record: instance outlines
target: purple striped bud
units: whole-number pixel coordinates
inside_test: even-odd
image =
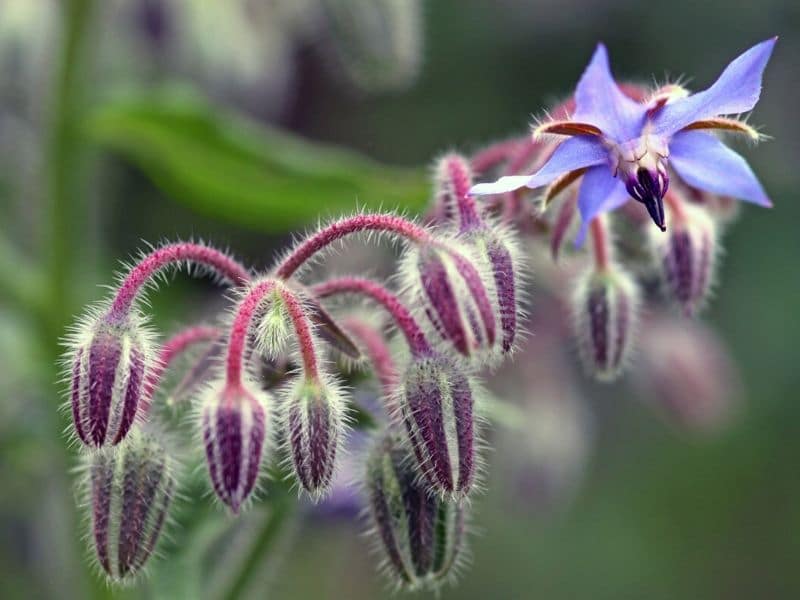
[[[494,310],[486,283],[491,277],[482,272],[476,265],[468,246],[454,241],[448,241],[447,246],[436,244],[428,244],[410,250],[404,260],[402,270],[405,276],[410,302],[420,321],[429,324],[430,339],[440,341],[443,345],[454,348],[462,355],[470,357],[494,346],[496,339],[496,326]]]
[[[142,328],[136,316],[130,316],[121,322],[104,317],[79,328],[72,341],[70,372],[70,398],[74,429],[77,436],[85,445],[103,447],[118,444],[127,434],[135,420],[141,399],[145,390],[145,379],[150,370],[153,355],[148,333]]]
[[[172,461],[160,439],[153,433],[136,428],[117,448],[104,448],[91,454],[87,474],[91,513],[91,538],[98,564],[113,582],[125,582],[134,577],[142,568],[155,549],[176,487]]]
[[[468,495],[473,485],[477,466],[476,449],[476,425],[473,412],[473,395],[468,376],[449,359],[440,355],[413,359],[404,375],[399,393],[400,412],[422,479],[429,488],[438,494],[459,499]]]
[[[265,445],[268,416],[268,398],[260,398],[266,393],[251,391],[245,387],[226,386],[220,383],[211,387],[201,412],[201,427],[209,474],[215,494],[234,513],[238,513],[242,505],[250,496],[257,481]]]
[[[472,183],[472,176],[469,160],[457,154],[448,154],[439,160],[436,167],[435,182],[436,196],[434,212],[436,221],[457,231],[456,238],[461,245],[459,250],[473,260],[491,302],[493,322],[500,325],[500,340],[490,341],[494,336],[477,337],[482,332],[478,331],[473,344],[490,363],[512,350],[517,328],[519,262],[514,235],[504,228],[493,225],[469,193]],[[464,333],[452,326],[453,340],[460,352],[465,355],[464,349],[457,344],[468,336],[468,328],[463,326]],[[447,332],[445,319],[441,318],[433,323]],[[435,264],[427,268],[433,271]]]
[[[322,497],[329,491],[345,425],[344,401],[335,385],[325,382],[310,381],[304,378],[299,378],[298,384],[291,389],[283,404],[283,430],[294,473],[303,489],[315,499]]]
[[[488,227],[463,234],[462,239],[469,244],[481,272],[488,274],[487,281],[495,319],[500,325],[500,338],[488,358],[499,358],[512,351],[517,334],[519,307],[519,295],[518,290],[521,271],[519,255],[513,234],[504,228]]]
[[[597,379],[603,381],[610,381],[618,377],[622,370],[632,347],[639,303],[638,289],[631,277],[619,267],[613,265],[606,270],[599,271],[589,270],[580,278],[576,287],[573,307],[579,354],[587,370]]]
[[[702,308],[708,298],[714,275],[716,263],[716,229],[713,221],[703,209],[686,204],[680,209],[683,214],[681,219],[674,219],[670,226],[668,235],[651,236],[651,245],[663,279],[667,292],[680,305],[686,316],[693,316]]]
[[[398,436],[390,432],[384,436],[370,454],[367,462],[366,485],[372,531],[383,559],[384,568],[398,586],[411,590],[435,589],[453,576],[464,551],[465,539],[465,504],[444,501],[419,485],[418,477],[409,461],[407,451]]]

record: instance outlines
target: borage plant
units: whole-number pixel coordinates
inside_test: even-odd
[[[759,97],[762,74],[775,40],[755,46],[732,63],[708,90],[692,95],[675,84],[651,92],[637,85],[618,86],[610,76],[605,49],[600,45],[571,99],[551,111],[553,117],[535,126],[534,135],[491,145],[469,158],[450,153],[437,162],[432,203],[422,224],[394,214],[362,214],[334,221],[304,238],[268,272],[257,274],[227,254],[202,244],[176,243],[153,249],[128,270],[110,299],[89,310],[70,336],[67,365],[74,436],[83,449],[92,541],[98,564],[113,582],[126,582],[142,570],[155,548],[181,480],[178,457],[153,406],[176,358],[201,345],[202,359],[189,364],[183,387],[196,391],[201,376],[206,384],[195,396],[196,446],[203,449],[211,490],[232,514],[246,509],[269,465],[291,477],[300,493],[316,503],[329,497],[356,409],[373,411],[372,450],[361,454],[365,509],[387,572],[398,585],[412,589],[434,588],[451,577],[464,558],[469,507],[482,473],[482,416],[496,417],[498,405],[483,395],[475,377],[492,373],[519,345],[524,347],[519,367],[553,363],[546,340],[574,334],[585,369],[599,381],[618,378],[633,353],[637,330],[642,332],[640,371],[666,399],[662,406],[688,421],[706,414],[695,405],[714,392],[703,381],[729,375],[711,363],[725,352],[700,325],[680,329],[664,308],[671,300],[690,316],[705,304],[713,278],[721,231],[731,218],[731,196],[766,205],[767,197],[744,161],[705,129],[759,135],[748,124],[727,115],[751,110]],[[233,307],[221,326],[192,325],[158,346],[144,309],[143,292],[166,270],[189,263],[233,289]],[[371,234],[401,242],[396,283],[348,275],[311,283],[305,268],[347,237]],[[368,365],[380,384],[382,407],[360,407],[341,380],[351,365]],[[520,310],[526,291],[525,262],[538,265],[538,306]],[[263,378],[264,364],[293,365],[268,385]],[[579,216],[578,249],[558,260]],[[496,183],[473,185],[473,172],[504,175]],[[363,299],[347,312],[332,299],[348,296]],[[510,420],[506,411],[503,424],[525,429],[523,411]],[[653,230],[631,199],[643,204],[658,228]],[[519,339],[523,328],[537,331],[538,344]],[[521,189],[547,186],[533,202]],[[579,245],[588,231],[591,241],[588,262]],[[375,324],[375,308],[388,318],[391,328]],[[681,369],[676,382],[665,361]],[[207,378],[209,356],[220,358]]]

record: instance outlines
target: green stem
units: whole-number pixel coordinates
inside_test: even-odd
[[[260,532],[256,538],[250,551],[245,559],[239,572],[233,579],[228,591],[221,597],[227,600],[236,600],[242,597],[257,570],[263,563],[270,551],[275,547],[296,503],[293,500],[289,492],[281,489],[276,491],[270,506],[271,512],[266,516]]]
[[[54,83],[50,133],[47,151],[48,176],[47,187],[49,201],[48,222],[46,233],[47,253],[47,269],[50,288],[50,332],[55,337],[61,336],[72,311],[73,291],[70,284],[75,268],[76,249],[80,242],[86,221],[86,200],[81,185],[83,181],[82,162],[82,145],[80,127],[84,104],[82,84],[86,75],[87,33],[90,28],[95,0],[62,0],[61,41],[58,64]]]
[[[57,62],[51,91],[53,102],[50,108],[49,137],[46,142],[46,184],[47,204],[44,211],[46,221],[43,242],[43,287],[46,318],[41,320],[43,346],[48,348],[54,365],[60,352],[57,339],[64,334],[66,324],[74,311],[75,289],[73,284],[79,248],[85,247],[87,212],[86,194],[83,185],[85,180],[82,168],[84,140],[80,132],[85,103],[83,84],[86,76],[89,36],[96,0],[60,0],[60,45],[54,58]],[[110,590],[84,568],[81,595],[99,600],[110,597]],[[75,557],[82,557],[84,547],[79,530],[80,517],[74,513],[71,534],[73,540]],[[51,419],[54,441],[60,440],[64,422],[55,418]],[[59,451],[56,455],[61,463],[51,467],[58,473],[67,473],[66,456]],[[63,482],[64,494],[69,488],[69,483]],[[69,565],[70,569],[80,572],[77,565]],[[76,558],[80,565],[86,562]]]

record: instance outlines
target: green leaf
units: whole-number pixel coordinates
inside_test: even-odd
[[[429,192],[425,171],[384,166],[354,152],[314,142],[222,112],[195,94],[173,90],[119,96],[96,109],[88,120],[87,128],[90,139],[132,161],[172,198],[205,215],[263,231],[283,231],[316,221],[320,216],[337,215],[360,209],[401,209],[415,212],[424,208]]]

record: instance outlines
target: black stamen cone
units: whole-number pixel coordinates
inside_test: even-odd
[[[637,172],[637,180],[634,186],[628,186],[631,193],[630,187],[634,187],[636,192],[630,195],[635,199],[644,204],[651,218],[661,231],[666,231],[663,198],[668,188],[668,180],[660,175],[653,177],[649,170],[640,167]]]

